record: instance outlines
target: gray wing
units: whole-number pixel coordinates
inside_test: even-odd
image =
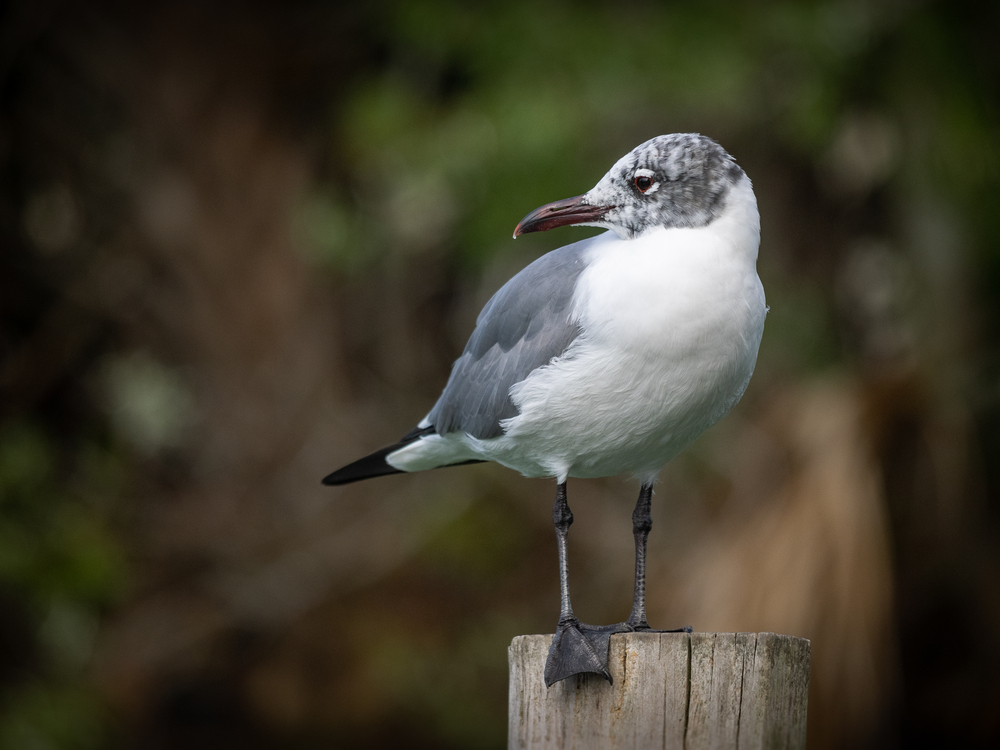
[[[579,326],[570,320],[570,306],[578,277],[585,267],[584,253],[594,237],[557,249],[536,260],[508,281],[488,302],[477,319],[477,325],[460,358],[455,362],[448,382],[439,400],[428,415],[428,420],[439,434],[461,430],[482,440],[502,435],[501,420],[516,416],[518,412],[509,395],[510,387],[525,379],[531,371],[546,364],[563,353],[581,332]]]

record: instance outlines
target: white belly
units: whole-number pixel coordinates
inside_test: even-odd
[[[732,408],[744,392],[754,368],[766,311],[764,294],[753,263],[740,248],[698,229],[661,231],[631,242],[611,241],[598,246],[577,287],[575,312],[585,332],[563,357],[537,370],[511,390],[520,414],[505,422],[505,436],[487,441],[476,441],[477,452],[530,476],[595,477],[631,472],[650,482],[664,465]]]

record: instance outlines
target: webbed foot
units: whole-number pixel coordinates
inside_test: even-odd
[[[672,630],[654,630],[644,624],[634,625],[628,621],[604,626],[595,626],[582,623],[576,618],[560,620],[547,658],[544,673],[545,687],[549,687],[556,682],[576,674],[585,673],[596,673],[613,683],[608,667],[609,644],[611,635],[616,633],[635,632],[693,632],[690,626]]]
[[[558,681],[578,673],[597,673],[612,683],[611,675],[607,670],[609,642],[611,634],[618,631],[616,625],[600,627],[587,625],[574,618],[559,622],[545,665],[544,680],[547,688]]]

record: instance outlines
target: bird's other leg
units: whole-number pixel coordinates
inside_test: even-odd
[[[560,581],[560,614],[558,626],[545,664],[544,679],[547,687],[560,680],[575,674],[590,672],[601,674],[610,682],[611,676],[607,669],[608,648],[611,630],[582,624],[573,613],[570,599],[568,579],[568,552],[567,548],[568,530],[573,521],[573,516],[568,505],[566,487],[565,482],[558,484],[553,511],[553,519],[558,545]]]
[[[645,594],[646,554],[648,536],[652,526],[651,510],[652,486],[647,484],[642,486],[632,517],[633,525],[633,534],[635,542],[635,571],[633,604],[631,613],[626,623],[634,630],[648,630],[649,626],[646,619]]]
[[[647,622],[645,600],[646,557],[648,536],[652,526],[651,508],[652,492],[652,484],[642,485],[632,518],[635,547],[635,572],[633,606],[629,617],[623,625],[623,631],[652,631]],[[685,627],[669,630],[656,630],[652,632],[692,632],[690,625]]]

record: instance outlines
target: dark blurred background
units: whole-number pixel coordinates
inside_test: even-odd
[[[662,132],[697,131],[718,139],[753,178],[763,221],[759,269],[771,305],[756,375],[740,407],[665,470],[654,503],[649,599],[653,625],[788,633],[813,639],[810,748],[1000,747],[1000,4],[992,2],[519,3],[375,2],[18,2],[3,6],[0,50],[0,749],[178,748],[505,747],[507,644],[515,634],[552,632],[559,608],[551,484],[491,464],[327,489],[318,482],[329,471],[404,434],[431,407],[485,300],[512,274],[543,252],[593,232],[576,228],[510,240],[515,223],[538,204],[584,192],[631,147]],[[620,621],[631,605],[633,481],[571,481],[574,524],[570,552],[576,610],[588,622]]]

